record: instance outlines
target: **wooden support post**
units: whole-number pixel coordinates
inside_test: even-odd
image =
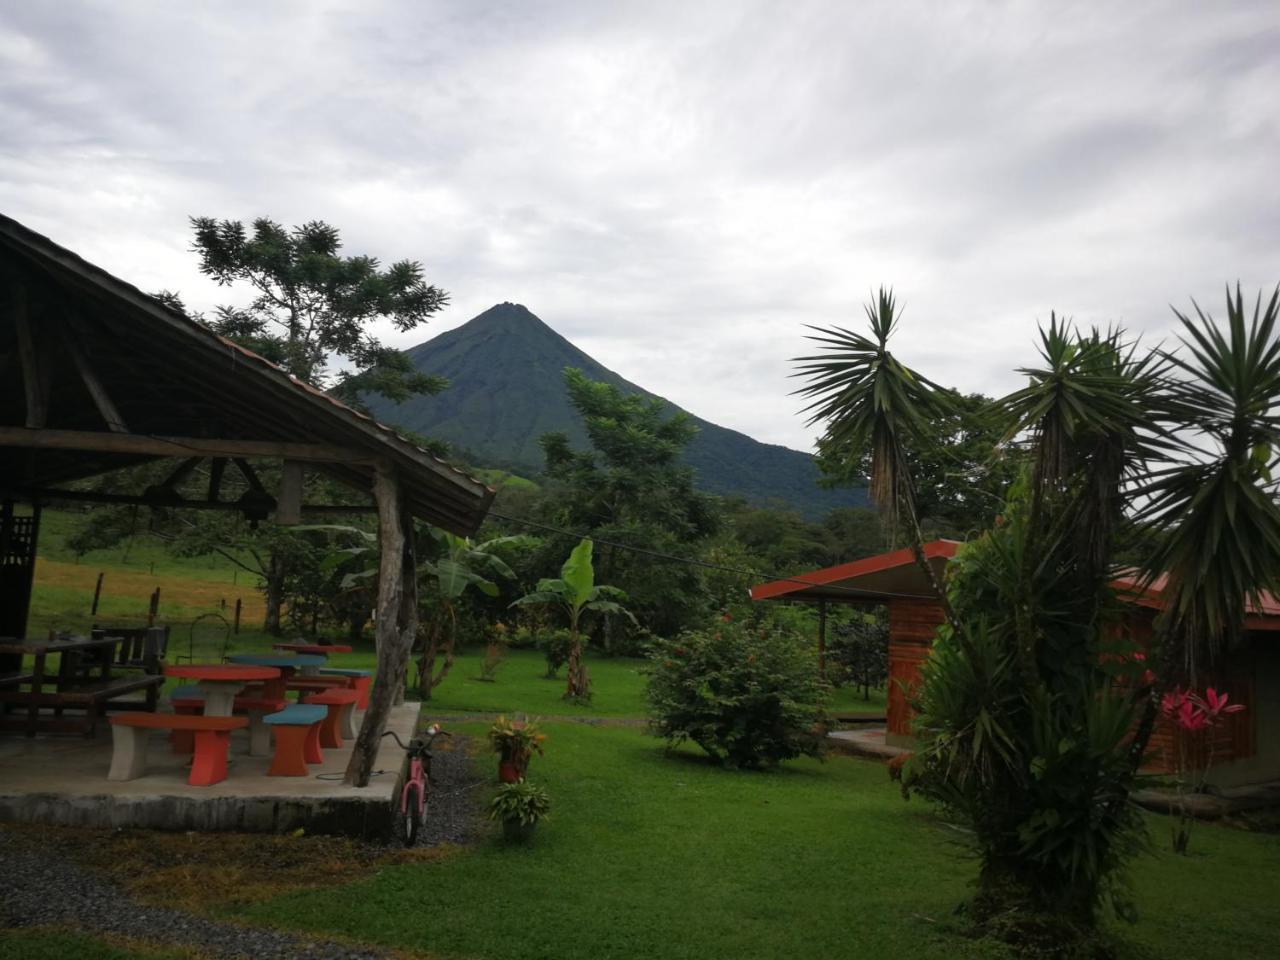
[[[818,633],[818,648],[819,674],[822,679],[826,680],[826,638],[827,604],[825,599],[820,599],[818,603],[819,618]]]
[[[278,524],[287,525],[296,525],[302,522],[303,477],[302,462],[294,460],[284,460],[282,465],[281,484],[277,501],[275,519]]]
[[[359,787],[367,786],[387,719],[395,699],[399,676],[407,660],[408,652],[402,641],[400,618],[404,583],[405,543],[400,485],[394,471],[387,465],[378,463],[374,479],[374,494],[378,509],[380,555],[375,633],[377,652],[376,678],[343,782]]]

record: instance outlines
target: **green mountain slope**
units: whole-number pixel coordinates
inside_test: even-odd
[[[566,396],[561,374],[565,367],[578,367],[589,377],[637,394],[654,396],[612,372],[569,342],[521,305],[506,303],[494,306],[467,323],[408,350],[418,370],[447,377],[451,387],[436,397],[418,397],[399,405],[368,397],[370,409],[381,421],[449,442],[468,462],[537,474],[543,466],[538,437],[553,430],[567,433],[576,447],[586,447],[585,433]],[[709,493],[741,496],[754,503],[780,499],[812,519],[835,507],[865,505],[863,490],[824,491],[817,486],[818,471],[809,454],[762,442],[695,417],[699,432],[686,454],[686,461],[697,470],[698,486]]]

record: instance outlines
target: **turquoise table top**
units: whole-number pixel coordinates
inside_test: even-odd
[[[320,666],[326,662],[326,658],[322,656],[301,654],[294,655],[274,654],[235,654],[226,658],[232,663],[258,666],[291,667],[298,668]]]

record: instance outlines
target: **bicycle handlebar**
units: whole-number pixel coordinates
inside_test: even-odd
[[[385,730],[381,736],[385,738],[388,736],[392,737],[400,748],[408,752],[412,750],[415,742],[420,742],[425,748],[428,744],[415,737],[411,739],[408,746],[403,742],[395,731],[391,730]],[[437,724],[425,731],[431,739],[441,735],[451,737],[452,734],[439,728]]]

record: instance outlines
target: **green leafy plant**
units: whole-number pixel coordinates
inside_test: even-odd
[[[419,689],[422,700],[430,699],[431,691],[443,681],[453,664],[457,630],[457,605],[459,599],[470,587],[490,597],[499,595],[499,587],[489,576],[514,579],[515,574],[497,552],[503,546],[525,542],[525,538],[516,536],[499,537],[478,544],[432,526],[429,530],[436,554],[419,562],[418,569],[424,580],[423,603],[430,613],[420,623],[417,641]],[[442,659],[438,671],[435,664]]]
[[[545,605],[562,610],[568,619],[570,636],[568,663],[568,677],[565,699],[585,700],[590,698],[589,679],[582,655],[580,628],[582,616],[587,613],[597,613],[602,615],[621,614],[634,621],[634,617],[620,604],[628,598],[623,591],[614,587],[596,584],[592,560],[592,540],[582,539],[562,566],[560,579],[541,579],[535,591],[515,601],[512,605]]]
[[[689,740],[727,767],[763,768],[800,755],[820,756],[822,749],[823,708],[827,687],[819,678],[816,659],[810,643],[794,632],[747,627],[725,619],[709,630],[689,632],[672,641],[656,640],[649,666],[646,692],[653,731],[673,745]]]
[[[523,779],[517,782],[503,784],[497,790],[490,804],[488,818],[522,827],[530,827],[547,818],[550,810],[550,799],[544,788]]]
[[[558,671],[569,659],[572,648],[573,640],[571,632],[567,629],[561,628],[545,628],[537,632],[536,639],[536,646],[543,654],[546,665],[545,675],[549,680],[557,677]]]
[[[542,755],[545,736],[536,721],[508,720],[503,714],[495,720],[488,733],[488,737],[491,748],[499,755],[502,762],[511,764],[517,768],[518,773],[522,777],[532,754]]]

